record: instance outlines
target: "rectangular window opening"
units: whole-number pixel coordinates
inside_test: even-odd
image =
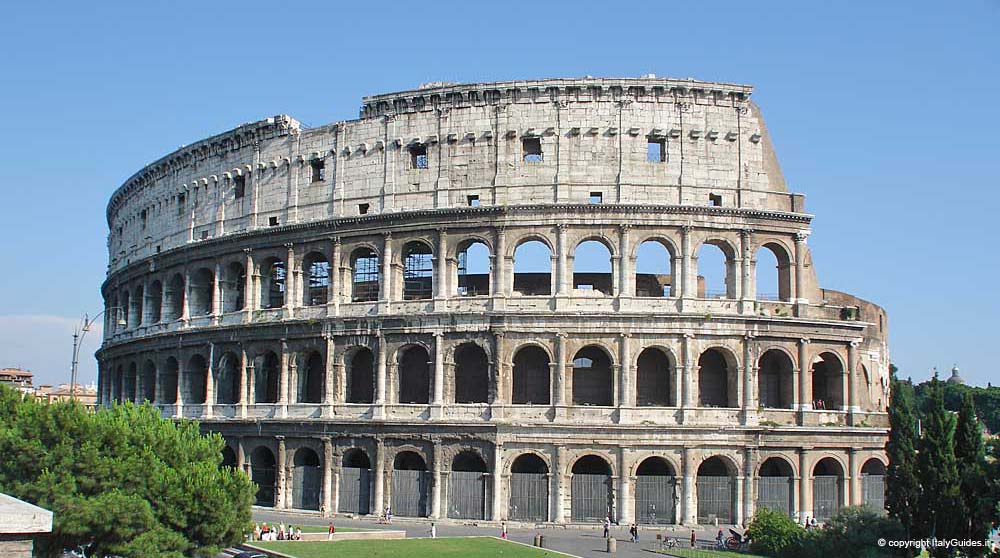
[[[278,226],[278,217],[274,216],[268,218],[268,225],[272,227],[277,226]]]
[[[480,207],[480,201],[478,195],[467,195],[467,202],[468,206],[473,207]]]
[[[363,203],[358,205],[358,210],[360,215],[364,215],[368,213],[369,211],[370,204],[366,203]]]
[[[242,199],[245,195],[246,177],[242,175],[234,177],[234,193],[235,199]]]
[[[666,140],[661,138],[649,137],[647,145],[647,162],[656,163],[661,163],[666,161]]]
[[[184,193],[180,193],[177,197],[177,213],[179,216],[184,214],[184,210],[186,201],[186,197]]]
[[[325,161],[321,159],[316,159],[311,162],[312,178],[312,182],[320,182],[325,181]]]
[[[414,144],[409,147],[411,158],[411,169],[428,169],[429,167],[427,151],[427,146],[423,144]]]
[[[202,241],[208,239],[208,231],[201,231],[200,237]]]
[[[722,205],[722,195],[718,194],[709,194],[709,199],[712,206],[721,207]]]
[[[589,204],[599,204],[603,203],[603,192],[590,192],[589,197]]]
[[[145,230],[147,226],[147,210],[143,209],[140,213],[141,226],[141,230]]]
[[[543,155],[540,138],[534,137],[526,137],[522,139],[523,161],[529,163],[538,163],[543,161]]]

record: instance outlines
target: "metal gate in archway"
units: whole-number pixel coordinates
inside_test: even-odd
[[[861,474],[862,498],[862,502],[871,507],[878,513],[885,513],[885,484],[883,475],[871,475]]]
[[[430,475],[427,471],[413,470],[394,470],[392,482],[392,510],[394,515],[406,517],[426,517],[428,513],[428,498],[430,482]]]
[[[697,481],[698,511],[698,523],[710,523],[716,520],[720,523],[729,524],[733,523],[733,512],[735,500],[735,485],[733,477],[723,476],[698,476]]]
[[[522,521],[548,521],[549,475],[545,473],[511,473],[509,504],[508,509],[508,519]]]
[[[571,516],[574,521],[602,521],[609,516],[613,499],[610,476],[598,474],[573,474],[571,484]]]
[[[448,497],[449,503],[448,516],[453,518],[470,519],[486,519],[486,476],[483,472],[452,471],[449,476]]]
[[[813,509],[815,518],[820,521],[826,521],[833,517],[839,510],[840,506],[840,477],[836,476],[815,476],[813,482]]]
[[[341,471],[339,492],[338,511],[362,514],[362,515],[371,513],[370,497],[371,477],[370,469],[344,467]]]
[[[675,514],[676,504],[676,478],[672,476],[656,475],[641,475],[636,477],[635,494],[635,517],[637,523],[646,524],[673,524],[676,520]]]
[[[270,467],[252,466],[251,471],[251,479],[257,486],[255,505],[260,506],[272,507],[275,506],[275,496],[276,492],[275,487],[275,467]]]
[[[789,477],[769,477],[758,477],[758,494],[756,505],[758,509],[766,508],[783,513],[791,517],[792,513],[791,495],[793,494],[793,479]]]
[[[319,510],[320,506],[320,495],[322,479],[321,480],[322,471],[320,466],[298,465],[294,467],[293,478],[292,496],[293,508],[307,510]]]

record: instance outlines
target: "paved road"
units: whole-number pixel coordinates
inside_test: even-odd
[[[508,527],[508,536],[512,540],[532,545],[536,533],[545,536],[545,547],[582,557],[606,556],[606,544],[600,525],[590,527],[556,527],[528,528]],[[670,526],[658,530],[640,529],[640,543],[630,543],[627,526],[612,526],[612,534],[618,541],[618,556],[624,558],[651,558],[651,554],[642,550],[652,547],[657,533],[679,538],[685,547],[690,539],[691,529],[683,526]],[[499,536],[500,529],[492,524],[459,523],[454,520],[436,522],[438,537],[480,535]],[[318,515],[290,514],[268,510],[254,509],[253,520],[296,525],[309,525],[328,526],[330,519]],[[430,520],[400,519],[395,517],[391,528],[406,531],[408,538],[429,537]],[[374,524],[374,519],[351,519],[339,517],[333,519],[336,526],[363,528],[379,528],[384,526]],[[715,539],[718,528],[710,527],[697,527],[696,532],[699,541],[706,544]]]

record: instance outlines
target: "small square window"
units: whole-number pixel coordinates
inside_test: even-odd
[[[722,200],[722,195],[718,194],[709,194],[709,199],[712,206],[720,207],[723,205]]]
[[[358,208],[359,214],[364,215],[368,213],[369,211],[370,204],[366,203],[358,204]]]
[[[650,137],[647,144],[647,154],[646,158],[647,162],[656,163],[661,163],[666,161],[666,139]]]
[[[201,240],[206,240],[208,237],[208,231],[201,231],[201,232],[200,236]]]
[[[524,162],[533,163],[538,163],[543,161],[543,155],[540,138],[534,137],[524,137],[522,141],[523,158]]]
[[[234,195],[235,199],[242,199],[245,195],[246,178],[243,174],[238,176],[234,177]]]
[[[409,147],[411,158],[411,169],[428,169],[429,165],[427,153],[427,146],[423,144],[414,144]]]
[[[312,182],[321,182],[325,180],[325,161],[321,159],[315,159],[311,162],[312,178]]]
[[[274,216],[270,217],[269,216],[268,225],[272,227],[277,226],[278,226],[278,217]]]
[[[603,192],[590,192],[589,199],[589,204],[599,204],[603,203]]]
[[[468,206],[473,207],[480,207],[480,202],[478,195],[468,195],[467,200]]]

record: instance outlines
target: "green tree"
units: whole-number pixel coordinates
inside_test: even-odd
[[[918,448],[918,476],[921,488],[920,501],[917,518],[918,532],[922,536],[943,539],[962,536],[961,517],[963,509],[960,493],[960,481],[955,454],[954,441],[955,420],[945,408],[941,383],[935,375],[929,390],[922,425],[922,435]],[[948,556],[954,554],[953,550],[939,547],[931,550],[931,556]]]
[[[963,520],[963,538],[974,540],[985,540],[991,528],[992,517],[990,488],[986,475],[986,461],[982,434],[971,392],[966,391],[962,400],[955,433],[955,455],[959,471],[961,500],[964,508],[960,516]],[[985,554],[985,549],[971,548],[967,551],[970,556],[980,556]]]
[[[53,533],[35,546],[42,556],[58,556],[63,549],[83,549],[88,556],[156,557],[212,556],[222,547],[239,542],[249,525],[253,486],[246,476],[229,467],[220,467],[223,442],[219,434],[201,435],[198,424],[187,420],[177,423],[160,418],[159,412],[148,405],[136,406],[130,403],[92,412],[73,402],[44,404],[5,388],[0,390],[0,490],[54,511]]]
[[[916,449],[918,437],[917,432],[917,419],[915,415],[913,389],[911,384],[897,379],[895,366],[890,366],[890,402],[888,410],[890,427],[886,450],[889,461],[886,482],[886,507],[890,515],[900,523],[908,539],[913,532],[918,507],[920,487],[917,475],[917,462]]]
[[[751,552],[768,556],[777,557],[786,549],[798,544],[799,540],[805,535],[805,530],[786,514],[766,508],[757,510],[747,530],[747,535],[751,540]]]
[[[881,516],[868,506],[845,508],[832,518],[823,528],[810,531],[795,544],[785,548],[780,555],[784,558],[884,558],[910,556],[909,552],[903,549],[878,545],[879,539],[892,540],[905,540],[902,527],[894,518]]]

